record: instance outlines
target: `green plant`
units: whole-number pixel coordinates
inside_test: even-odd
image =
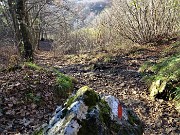
[[[109,56],[105,56],[103,61],[106,63],[110,62],[112,58],[110,57],[112,56],[107,55]]]
[[[179,90],[180,84],[179,85],[180,77],[180,68],[179,70],[180,64],[180,54],[176,54],[176,55],[161,59],[158,63],[148,67],[147,65],[147,68],[150,68],[153,74],[149,75],[148,77],[146,76],[147,79],[151,81],[150,92],[150,96],[153,98],[157,96],[158,94],[163,93],[167,93],[162,95],[166,96],[166,98],[170,99],[174,99],[178,101],[179,101],[180,94]],[[145,71],[144,69],[143,71]]]
[[[144,64],[143,62],[143,66],[142,64],[138,71],[142,73],[145,72],[149,72],[153,70],[152,67],[153,67],[153,63],[151,62],[145,62]]]
[[[66,97],[72,92],[73,88],[73,82],[74,80],[70,77],[63,74],[58,71],[59,70],[54,69],[54,71],[56,74],[56,78],[55,93],[58,95],[56,96]]]
[[[41,70],[43,68],[34,63],[30,62],[26,62],[23,64],[27,67],[37,70]]]
[[[26,100],[34,103],[39,103],[41,100],[41,96],[38,96],[33,93],[34,92],[30,92],[26,94]]]
[[[173,93],[175,96],[174,101],[175,99],[176,108],[180,113],[180,86],[179,86],[177,87],[176,87],[174,92]]]
[[[81,88],[77,91],[76,95],[74,95],[68,99],[68,101],[66,103],[66,107],[69,107],[73,102],[77,100],[77,98],[82,97],[80,96],[84,95],[84,99],[83,99],[86,105],[90,107],[96,104],[98,101],[99,100],[97,95],[94,90],[88,87],[89,86],[85,86]]]
[[[43,135],[44,133],[43,132],[43,128],[42,128],[38,130],[33,133],[33,135]]]
[[[177,89],[174,91],[175,97],[174,99],[178,101],[180,101],[180,86],[175,88]]]

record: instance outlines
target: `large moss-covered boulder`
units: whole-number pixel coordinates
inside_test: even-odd
[[[121,104],[120,104],[119,100],[112,96],[101,96],[91,89],[89,87],[85,86],[78,90],[75,95],[74,95],[68,99],[64,106],[60,107],[57,108],[53,117],[50,121],[48,125],[44,130],[44,134],[47,135],[108,135],[112,134],[123,135],[141,135],[143,132],[142,128],[142,124],[138,117],[135,114],[135,113]]]

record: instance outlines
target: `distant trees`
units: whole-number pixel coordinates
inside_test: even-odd
[[[13,28],[12,23],[10,17],[9,10],[8,12],[7,4],[4,2],[6,1],[0,0],[0,43],[4,42],[3,43],[5,44],[8,43],[9,38],[7,38],[14,35],[11,33],[11,32]]]
[[[40,23],[39,14],[42,9],[46,3],[46,0],[22,0],[9,0],[5,1],[2,1],[3,4],[7,10],[6,11],[10,13],[10,18],[6,19],[9,21],[12,22],[17,45],[21,58],[21,60],[26,61],[33,61],[33,51],[37,44],[38,44],[40,29],[39,30]]]
[[[33,53],[36,48],[38,48],[38,43],[41,38],[47,38],[60,40],[60,42],[66,42],[68,37],[67,36],[69,32],[71,26],[70,21],[73,18],[72,11],[67,11],[69,10],[67,6],[59,4],[60,5],[55,5],[52,1],[54,0],[0,0],[0,41],[4,41],[3,42],[1,46],[10,45],[14,44],[18,50],[19,56],[21,56],[21,60],[24,61],[33,61]],[[8,38],[10,39],[11,43],[8,43]]]
[[[178,33],[180,28],[179,24],[180,16],[179,14],[180,10],[180,4],[179,0],[112,0],[112,4],[100,13],[95,16],[95,19],[89,17],[91,23],[89,23],[85,26],[81,26],[77,21],[81,21],[81,16],[85,16],[85,10],[81,10],[81,6],[68,2],[60,1],[55,4],[50,0],[0,0],[0,14],[2,22],[0,22],[0,38],[5,33],[11,33],[6,31],[6,27],[10,31],[14,31],[17,46],[22,60],[29,61],[33,61],[33,51],[37,46],[40,38],[50,38],[54,40],[54,45],[60,49],[56,52],[78,53],[80,49],[91,52],[94,47],[104,48],[104,45],[121,44],[124,39],[130,40],[136,43],[142,44],[159,42],[163,39],[167,39],[172,37]],[[78,25],[75,29],[74,25]]]

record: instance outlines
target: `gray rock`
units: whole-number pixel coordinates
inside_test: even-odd
[[[61,107],[58,107],[55,112],[53,117],[50,121],[48,125],[44,129],[43,134],[46,135],[108,135],[112,134],[123,135],[142,135],[143,133],[142,123],[141,122],[134,112],[129,109],[121,104],[120,103],[118,99],[112,96],[101,96],[96,93],[91,89],[89,87],[85,86],[78,90],[76,94],[69,98],[65,104]]]

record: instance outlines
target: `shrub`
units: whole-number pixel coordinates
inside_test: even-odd
[[[66,98],[72,93],[74,85],[72,84],[76,81],[74,79],[61,73],[57,70],[54,69],[54,71],[56,74],[56,79],[55,92],[55,96],[57,96],[57,102],[59,97],[64,98]]]
[[[116,27],[117,31],[120,35],[137,43],[143,44],[148,43],[159,42],[163,40],[163,39],[167,39],[172,37],[176,35],[179,31],[180,7],[180,1],[178,0],[125,0],[119,0],[113,2],[113,10],[112,12],[114,27]]]

